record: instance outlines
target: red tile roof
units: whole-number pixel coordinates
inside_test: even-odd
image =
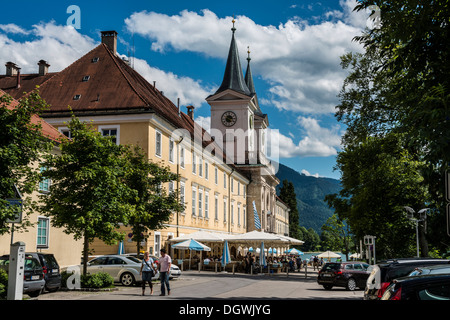
[[[34,124],[40,124],[41,126],[41,131],[43,135],[53,141],[57,142],[61,142],[62,139],[65,139],[65,136],[61,134],[58,130],[49,124],[37,115],[33,115],[30,121]],[[19,102],[17,100],[13,99],[6,107],[11,110],[18,107],[19,106]],[[2,90],[0,88],[0,97],[4,96],[6,93]],[[4,107],[6,106],[2,103],[1,102],[0,107]]]

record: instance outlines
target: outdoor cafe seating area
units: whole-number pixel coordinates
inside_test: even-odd
[[[215,272],[244,273],[254,274],[259,273],[266,273],[270,274],[300,270],[303,265],[298,265],[298,261],[297,257],[303,253],[296,249],[289,247],[295,245],[301,245],[303,241],[284,236],[257,231],[249,232],[245,234],[234,235],[214,233],[210,232],[200,231],[185,235],[170,240],[173,257],[173,263],[179,266],[180,270],[191,270]]]

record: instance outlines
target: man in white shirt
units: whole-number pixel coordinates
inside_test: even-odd
[[[171,258],[168,254],[167,256],[165,249],[161,248],[160,252],[161,256],[159,260],[159,265],[158,263],[160,273],[161,285],[161,292],[160,296],[165,296],[165,288],[167,288],[168,295],[170,295],[169,275],[170,271],[171,263]]]

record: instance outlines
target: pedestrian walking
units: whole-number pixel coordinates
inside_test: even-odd
[[[145,252],[144,255],[141,266],[140,270],[140,274],[142,277],[142,296],[144,296],[146,284],[147,281],[151,290],[150,295],[154,294],[153,293],[153,291],[152,278],[155,273],[154,260],[150,257],[149,256],[149,252]]]
[[[170,295],[169,275],[170,271],[171,263],[171,258],[166,252],[164,248],[160,249],[161,256],[159,260],[159,266],[161,285],[161,292],[160,296],[165,296],[165,289],[167,288],[168,295]]]

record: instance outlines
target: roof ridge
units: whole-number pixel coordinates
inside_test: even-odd
[[[150,105],[148,100],[143,97],[132,84],[131,82],[125,74],[121,67],[117,62],[116,60],[118,57],[114,55],[113,54],[109,49],[106,44],[102,43],[101,44],[110,56],[117,67],[131,88],[139,97],[148,107]]]

